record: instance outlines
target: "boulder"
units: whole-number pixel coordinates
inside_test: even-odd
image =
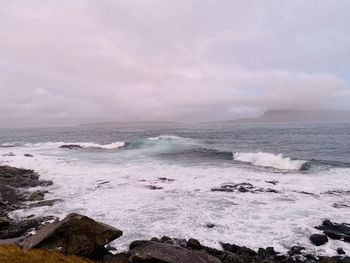
[[[328,239],[326,235],[322,234],[315,234],[311,235],[310,239],[313,244],[317,246],[320,246],[328,242]]]
[[[164,263],[183,263],[187,262],[196,263],[220,263],[220,260],[204,252],[200,251],[193,251],[177,246],[171,245],[171,244],[149,241],[129,251],[129,262],[134,263],[147,263],[151,262]]]
[[[344,248],[337,248],[336,252],[337,250],[337,254],[342,255],[346,254],[344,250],[342,249]]]
[[[24,154],[25,157],[35,157],[33,155],[29,154]]]
[[[41,228],[37,233],[21,242],[20,246],[26,249],[33,248],[40,248],[81,256],[93,258],[101,258],[106,252],[104,246],[113,240],[121,236],[123,232],[115,228],[96,221],[86,216],[74,213],[70,213],[67,217],[60,221],[56,221]]]

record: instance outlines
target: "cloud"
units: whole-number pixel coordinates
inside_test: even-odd
[[[125,0],[113,1],[109,0],[91,1],[86,0],[68,1],[37,0],[29,1],[14,0],[0,3],[0,121],[3,126],[70,124],[88,121],[109,120],[170,120],[199,121],[229,119],[258,113],[268,109],[283,108],[347,108],[350,97],[347,70],[350,65],[350,37],[347,26],[350,22],[346,11],[350,8],[350,2],[340,0],[335,3],[327,0],[318,1],[316,9],[314,1],[251,1],[215,1],[211,0],[167,1],[152,0],[136,1]]]

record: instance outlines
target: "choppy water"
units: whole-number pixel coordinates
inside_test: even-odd
[[[114,243],[121,250],[126,248],[130,241],[165,235],[181,238],[197,237],[203,244],[219,247],[219,242],[230,242],[254,248],[272,246],[282,252],[294,245],[302,245],[314,252],[335,254],[335,248],[342,247],[350,254],[350,245],[339,241],[333,241],[322,247],[313,247],[307,238],[318,230],[312,228],[326,218],[336,222],[349,222],[350,210],[350,195],[345,193],[327,194],[330,190],[350,191],[350,124],[290,124],[286,125],[205,125],[166,129],[112,129],[67,128],[0,130],[0,163],[34,169],[40,173],[43,179],[51,179],[55,182],[46,198],[62,198],[63,202],[58,203],[52,207],[44,207],[29,211],[17,211],[12,216],[20,216],[28,214],[53,214],[62,217],[71,212],[83,213],[124,230],[124,235]],[[214,192],[210,190],[228,183],[250,183],[258,189],[274,188],[279,193],[265,192],[250,193],[236,192]],[[64,144],[78,144],[84,148],[72,150],[58,148]],[[215,228],[206,228],[207,223],[215,223]],[[25,153],[33,154],[34,158],[24,157]],[[265,181],[278,181],[276,186]],[[6,156],[10,151],[17,156]],[[151,190],[150,186],[161,189]]]

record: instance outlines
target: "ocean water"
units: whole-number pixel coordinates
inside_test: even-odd
[[[295,124],[273,125],[195,125],[173,128],[147,128],[143,129],[113,128],[92,128],[74,127],[62,128],[0,129],[0,164],[33,169],[40,173],[42,179],[54,180],[54,184],[48,188],[47,199],[56,198],[63,199],[52,206],[12,212],[11,216],[19,217],[31,214],[64,216],[70,212],[82,213],[123,230],[124,235],[112,243],[120,251],[127,249],[130,242],[136,239],[148,239],[165,235],[178,238],[196,238],[205,245],[220,248],[220,242],[229,242],[254,248],[274,246],[277,251],[286,252],[292,245],[302,245],[312,253],[336,255],[336,248],[341,247],[350,254],[350,243],[332,240],[320,248],[310,244],[309,235],[319,232],[314,227],[326,219],[338,222],[350,222],[350,124]],[[250,192],[224,192],[211,189],[233,184],[249,183],[262,191]],[[81,149],[63,149],[58,147],[65,144],[79,144]],[[214,224],[214,228],[208,228],[206,224]],[[25,157],[26,152],[34,157]],[[270,188],[277,191],[263,191]],[[10,152],[16,156],[8,156]]]

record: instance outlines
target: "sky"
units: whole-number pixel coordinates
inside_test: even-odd
[[[81,123],[101,121],[130,121],[163,120],[192,122],[199,121],[225,120],[258,115],[267,110],[280,109],[350,109],[350,0],[250,0],[55,0],[0,0],[0,127],[73,125]]]

